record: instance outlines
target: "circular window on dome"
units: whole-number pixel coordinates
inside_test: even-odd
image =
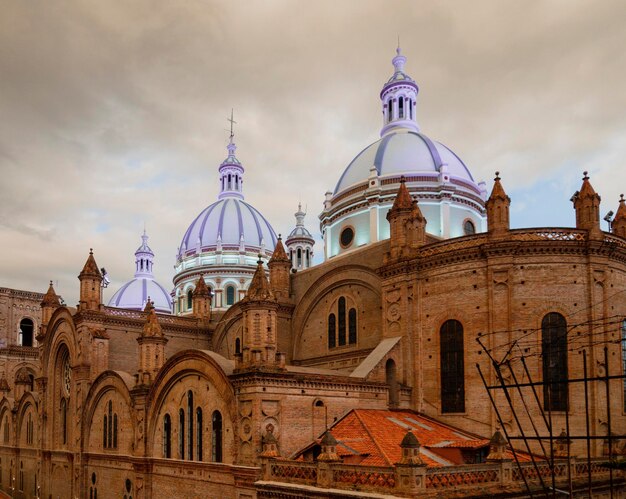
[[[340,244],[342,248],[348,248],[352,243],[354,239],[354,234],[355,236],[354,229],[351,227],[346,227],[341,231],[340,236]]]
[[[468,219],[464,221],[463,227],[464,231],[464,235],[472,235],[476,233],[476,229],[474,223],[470,220]]]

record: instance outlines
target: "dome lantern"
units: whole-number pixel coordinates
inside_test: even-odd
[[[394,73],[390,79],[384,84],[380,96],[382,104],[383,126],[380,133],[381,137],[392,131],[399,129],[403,129],[411,131],[418,132],[419,128],[416,118],[416,100],[419,89],[417,85],[413,79],[405,73],[404,68],[406,61],[406,57],[402,54],[399,44],[396,50],[397,55],[391,60],[394,67]]]

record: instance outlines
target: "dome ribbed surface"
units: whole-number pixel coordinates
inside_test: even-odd
[[[239,247],[242,235],[246,250],[258,251],[263,243],[266,249],[271,250],[276,245],[277,239],[275,231],[261,213],[249,204],[240,199],[232,197],[227,197],[212,204],[203,210],[190,225],[182,239],[178,255],[183,258],[197,252],[200,247],[202,251],[213,249],[217,246],[219,237],[222,246]]]
[[[443,144],[434,141],[421,133],[410,131],[389,133],[360,152],[347,167],[337,183],[334,195],[356,184],[366,182],[370,174],[370,168],[375,167],[379,176],[400,175],[430,175],[435,182],[442,164],[448,164],[448,172],[451,178],[457,178],[475,184],[474,180],[468,168],[458,156]]]
[[[166,289],[153,279],[145,277],[135,278],[128,282],[119,289],[108,302],[108,306],[119,308],[124,308],[138,310],[144,310],[145,305],[148,297],[154,302],[154,306],[157,312],[164,313],[171,313],[171,297]]]

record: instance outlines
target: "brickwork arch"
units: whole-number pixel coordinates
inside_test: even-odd
[[[16,421],[17,426],[16,431],[18,446],[21,447],[32,448],[37,447],[38,443],[39,430],[38,419],[38,399],[34,394],[27,392],[21,398],[16,412],[17,416]]]
[[[138,435],[136,422],[133,412],[130,391],[134,385],[134,379],[129,373],[113,371],[104,371],[93,383],[88,393],[85,403],[84,415],[82,423],[82,447],[84,452],[105,453],[132,455]],[[109,402],[112,402],[112,412],[116,419],[114,424],[109,415]],[[109,429],[116,434],[108,437]],[[105,434],[108,438],[105,444]],[[105,427],[105,415],[107,426]]]
[[[233,306],[229,307],[220,320],[213,335],[213,347],[214,351],[227,358],[232,358],[233,348],[235,339],[234,338],[238,330],[240,333],[243,314],[241,309],[240,302],[236,302]]]
[[[148,395],[146,452],[149,456],[160,458],[164,457],[164,426],[165,416],[169,415],[171,423],[171,458],[189,460],[189,419],[188,392],[192,393],[193,404],[192,408],[194,417],[198,408],[202,410],[202,444],[198,446],[197,420],[193,418],[192,459],[198,460],[198,448],[202,447],[202,461],[211,461],[211,415],[217,410],[221,414],[223,423],[222,440],[223,462],[233,464],[237,462],[236,443],[236,402],[233,389],[223,369],[232,370],[232,363],[213,352],[197,350],[187,350],[178,353],[168,360],[159,373]],[[182,456],[179,447],[179,438],[182,433],[184,445]],[[181,428],[178,421],[182,410],[185,424]]]

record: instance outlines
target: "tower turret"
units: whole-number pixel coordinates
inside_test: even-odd
[[[279,236],[271,258],[268,263],[270,278],[270,288],[278,300],[283,299],[284,300],[289,298],[290,284],[290,274],[291,262],[285,251],[280,234]]]
[[[416,100],[419,89],[415,81],[405,73],[404,68],[406,61],[406,57],[402,55],[400,45],[396,50],[396,56],[391,60],[394,67],[394,73],[390,79],[384,84],[380,94],[383,118],[383,126],[379,135],[383,136],[391,131],[397,131],[397,129],[405,129],[411,131],[418,132],[419,128],[416,118]]]
[[[612,232],[616,235],[626,239],[626,201],[624,198],[624,194],[620,195],[619,205],[613,221],[611,225]]]
[[[48,324],[51,317],[56,308],[60,307],[61,305],[60,301],[54,289],[52,280],[50,282],[49,287],[41,302],[42,314],[42,334],[44,334],[43,328]]]
[[[244,167],[237,158],[235,154],[236,150],[236,146],[233,140],[233,136],[231,133],[230,141],[227,147],[228,152],[228,156],[221,164],[219,168],[219,176],[221,191],[218,197],[221,199],[227,197],[235,197],[240,199],[244,199],[243,192],[243,179]]]
[[[581,188],[572,198],[576,214],[576,228],[587,230],[590,238],[597,239],[602,237],[602,233],[600,227],[600,204],[601,198],[595,191],[589,181],[588,172],[585,171]]]
[[[408,256],[412,250],[416,249],[425,243],[425,233],[426,220],[423,216],[418,206],[417,201],[412,199],[406,186],[404,177],[402,177],[396,198],[392,207],[387,214],[387,219],[390,225],[390,251],[389,258],[396,259]]]
[[[103,278],[94,258],[92,249],[91,248],[88,258],[81,272],[78,277],[80,282],[80,288],[79,303],[78,307],[79,311],[89,310],[94,311],[100,310],[102,302],[102,290],[101,286]]]
[[[144,310],[147,314],[147,319],[141,334],[137,339],[139,346],[138,384],[148,385],[152,382],[165,362],[165,346],[169,340],[163,334],[162,329],[158,321],[153,303],[149,299]]]
[[[510,199],[506,194],[500,182],[499,172],[496,172],[496,176],[494,180],[494,185],[490,196],[486,203],[488,227],[489,234],[496,237],[505,234],[509,231],[510,225],[509,219]]]
[[[192,304],[193,314],[196,318],[208,321],[210,319],[211,311],[211,292],[207,286],[203,276],[201,275],[197,282],[192,295]]]
[[[268,281],[262,261],[260,257],[246,297],[240,302],[243,313],[243,343],[241,363],[238,368],[276,368],[280,366],[280,360],[277,354],[277,317],[278,303]]]
[[[296,226],[287,237],[285,242],[291,263],[292,268],[298,270],[303,270],[308,268],[312,265],[313,253],[313,248],[315,241],[311,234],[304,225],[304,218],[306,214],[302,209],[301,204],[298,204],[298,210],[295,214],[296,222]]]

